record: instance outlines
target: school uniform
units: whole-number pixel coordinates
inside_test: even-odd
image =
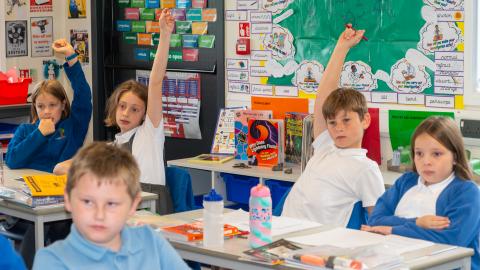
[[[66,160],[72,158],[77,151],[83,144],[89,125],[90,120],[92,113],[92,98],[91,91],[79,62],[70,67],[66,62],[64,65],[64,69],[73,89],[73,97],[70,116],[58,122],[55,126],[55,133],[45,136],[38,130],[39,120],[32,124],[28,123],[19,126],[9,144],[6,156],[6,163],[11,169],[28,168],[49,172],[53,171],[54,166],[58,163]]]
[[[156,269],[160,270],[165,269],[189,269],[188,267],[171,245],[161,236],[148,226],[134,227],[125,226],[121,232],[122,245],[118,253],[109,249],[95,244],[84,238],[79,232],[74,225],[72,225],[71,232],[65,240],[59,241],[45,248],[40,249],[36,254],[33,269],[83,269],[94,270],[127,269]]]
[[[378,197],[384,192],[384,185],[381,173],[377,164],[366,156],[367,150],[358,148],[343,149],[336,147],[327,130],[316,138],[313,144],[314,154],[307,164],[305,170],[294,185],[287,198],[281,215],[314,221],[324,224],[331,224],[344,227],[348,224],[355,202],[362,201],[363,207],[374,206]]]
[[[162,120],[156,129],[147,114],[144,122],[139,126],[123,133],[119,133],[115,135],[115,145],[123,148],[132,153],[136,160],[140,169],[141,174],[140,179],[141,186],[143,191],[154,193],[159,195],[159,200],[157,200],[157,212],[161,214],[165,214],[173,212],[173,208],[170,195],[166,186],[165,175],[164,152],[164,144],[165,140],[164,129]]]
[[[7,270],[21,270],[26,269],[25,265],[21,257],[17,254],[9,240],[2,235],[0,235],[0,252],[1,256],[0,263],[0,269]]]
[[[455,176],[451,176],[438,184],[430,185],[428,190],[417,173],[409,172],[401,176],[390,189],[385,192],[379,199],[369,220],[369,226],[392,226],[392,233],[403,236],[427,240],[439,243],[473,248],[475,252],[472,258],[472,269],[480,269],[479,241],[480,233],[480,194],[479,187],[471,181],[462,180]],[[450,221],[450,227],[441,230],[425,229],[416,225],[416,218],[427,214],[448,217]],[[431,196],[422,194],[419,198],[417,193],[421,189]],[[409,200],[416,200],[415,205],[403,199],[406,195]],[[408,210],[406,206],[419,208],[424,210]],[[432,208],[432,196],[434,199]]]

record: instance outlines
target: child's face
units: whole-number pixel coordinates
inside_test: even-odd
[[[145,115],[146,106],[144,102],[137,96],[130,91],[124,93],[120,98],[116,111],[116,121],[122,133],[128,131],[140,125],[144,119]]]
[[[65,208],[71,212],[73,221],[76,227],[83,237],[93,243],[110,249],[116,251],[120,250],[121,244],[121,237],[120,233],[125,224],[126,220],[135,213],[137,206],[141,199],[140,196],[133,201],[127,192],[127,186],[120,182],[110,184],[105,182],[98,186],[97,177],[91,173],[87,173],[81,177],[75,187],[71,190],[70,195],[65,194]]]
[[[63,111],[65,108],[65,102],[63,102],[54,96],[48,93],[43,93],[38,95],[35,102],[35,106],[37,114],[39,119],[51,119],[55,124],[59,122],[61,118]]]
[[[446,179],[453,171],[453,166],[455,162],[453,153],[432,137],[424,132],[415,139],[414,160],[417,171],[421,177],[425,180],[426,184],[433,184],[438,183]]]
[[[362,142],[364,131],[369,126],[370,122],[370,115],[367,113],[361,121],[358,113],[351,111],[347,111],[341,110],[336,113],[335,117],[331,119],[327,119],[327,125],[328,131],[335,144],[339,148],[360,148]]]

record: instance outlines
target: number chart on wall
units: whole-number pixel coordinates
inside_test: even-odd
[[[351,50],[343,67],[340,81],[341,87],[350,87],[362,92],[371,103],[387,103],[447,108],[463,108],[464,76],[464,0],[320,0],[227,0],[225,9],[226,37],[225,55],[227,100],[249,101],[251,95],[288,96],[314,98],[318,85],[338,37],[349,22],[357,29],[366,29],[365,39]]]

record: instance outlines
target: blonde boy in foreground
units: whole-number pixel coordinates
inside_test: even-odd
[[[370,117],[364,96],[358,91],[351,89],[338,88],[342,67],[350,48],[359,43],[364,33],[363,30],[356,31],[348,26],[340,36],[318,87],[314,110],[314,154],[307,164],[305,170],[295,184],[286,199],[282,215],[315,221],[324,224],[331,224],[345,227],[349,222],[355,202],[362,201],[362,206],[370,212],[379,197],[384,191],[383,179],[377,164],[366,156],[366,150],[361,148],[364,131],[370,125]]]
[[[55,243],[38,251],[35,258],[33,269],[189,269],[181,258],[165,239],[156,233],[149,226],[131,227],[125,225],[127,219],[135,213],[137,206],[141,200],[139,178],[140,172],[136,163],[131,154],[114,146],[101,142],[96,142],[82,148],[74,158],[68,173],[68,180],[65,195],[65,208],[72,213],[73,224],[70,233],[66,239]]]

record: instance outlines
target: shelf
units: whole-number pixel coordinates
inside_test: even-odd
[[[17,117],[26,116],[30,116],[31,104],[29,103],[25,104],[7,105],[0,105],[0,119]]]

